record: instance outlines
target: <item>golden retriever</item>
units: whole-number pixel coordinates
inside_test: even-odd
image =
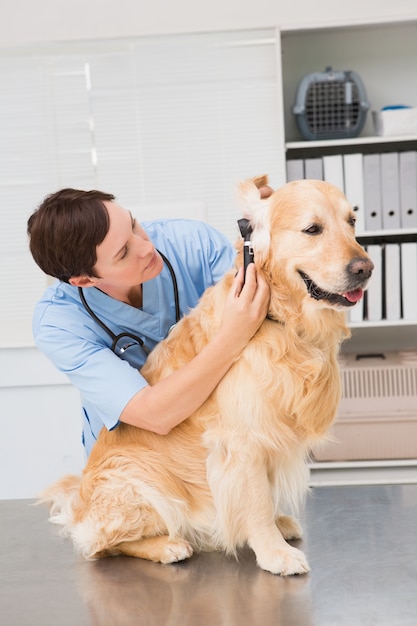
[[[307,458],[312,445],[324,436],[335,417],[342,389],[337,359],[340,343],[349,336],[344,312],[361,298],[374,265],[355,239],[353,210],[342,192],[326,182],[309,180],[290,182],[263,200],[258,190],[268,181],[265,176],[242,183],[238,188],[245,217],[250,220],[256,266],[271,286],[269,315],[214,392],[195,414],[163,437],[122,423],[112,433],[103,428],[81,477],[67,476],[46,490],[41,499],[51,505],[51,520],[64,526],[63,531],[86,558],[123,554],[165,563],[177,562],[191,556],[194,550],[223,550],[234,555],[239,547],[247,545],[254,551],[259,568],[281,575],[302,574],[310,570],[304,553],[286,541],[301,538],[302,530],[294,518],[283,514],[287,508],[296,509],[306,492],[308,475]],[[217,331],[235,270],[230,270],[218,284],[207,290],[199,303],[151,353],[142,371],[151,385],[194,357]],[[242,240],[237,245],[237,267],[242,263]]]

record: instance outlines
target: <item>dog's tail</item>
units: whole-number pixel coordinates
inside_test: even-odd
[[[74,511],[80,500],[80,494],[81,476],[67,475],[44,490],[39,497],[36,504],[47,504],[50,509],[50,516],[49,521],[63,526],[63,533],[67,534],[66,530],[74,523]]]

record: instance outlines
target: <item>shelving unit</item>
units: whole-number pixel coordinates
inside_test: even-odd
[[[379,110],[386,105],[401,104],[417,106],[417,84],[414,79],[417,60],[417,22],[382,25],[341,26],[281,32],[283,98],[286,160],[342,155],[417,151],[417,135],[375,136],[370,111],[361,137],[347,139],[303,140],[299,134],[292,108],[299,81],[308,74],[322,71],[329,66],[336,70],[354,70],[363,79],[372,110]],[[327,479],[336,468],[343,471],[343,476],[335,475],[335,483],[349,484],[358,464],[364,464],[363,473],[366,482],[366,464],[371,462],[381,468],[386,481],[384,469],[406,463],[403,456],[404,451],[413,458],[410,471],[414,473],[417,448],[416,434],[417,430],[417,409],[409,409],[415,405],[413,397],[408,397],[408,410],[403,410],[393,397],[389,399],[394,407],[391,414],[383,400],[375,402],[370,398],[364,398],[369,414],[357,397],[351,406],[343,404],[343,413],[332,434],[336,440],[343,438],[341,448],[331,442],[326,449],[317,452],[316,462],[312,464],[312,475],[320,474],[319,482]],[[352,338],[343,344],[341,359],[350,372],[356,356],[383,355],[417,350],[417,309],[414,319],[351,322]],[[363,245],[417,242],[417,225],[410,228],[367,230],[365,226],[358,232],[357,239]],[[417,376],[414,363],[407,374],[413,379]],[[369,450],[369,456],[363,453],[364,449]]]

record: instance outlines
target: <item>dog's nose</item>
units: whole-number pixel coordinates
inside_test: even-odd
[[[370,258],[362,257],[356,257],[350,261],[347,267],[348,273],[355,276],[360,275],[364,278],[369,278],[371,275],[374,268],[374,264]]]

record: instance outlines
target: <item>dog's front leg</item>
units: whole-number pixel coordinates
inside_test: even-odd
[[[266,472],[262,471],[256,476],[256,467],[251,467],[250,471],[256,480],[252,480],[248,475],[248,480],[251,486],[251,503],[247,515],[247,543],[254,550],[258,565],[263,569],[275,574],[286,575],[303,574],[309,571],[309,566],[304,553],[300,550],[288,544],[275,520],[275,513],[270,493],[270,487]]]
[[[258,564],[262,569],[282,575],[304,574],[310,570],[304,553],[288,544],[276,524],[274,506],[271,496],[269,482],[264,464],[259,462],[253,454],[245,458],[241,450],[226,453],[218,448],[210,454],[208,460],[208,479],[216,507],[216,531],[219,541],[228,552],[234,553],[239,546],[247,544],[254,550]]]
[[[275,524],[271,526],[266,524],[249,529],[248,543],[254,551],[256,555],[258,565],[263,569],[271,572],[275,574],[286,575],[302,574],[307,573],[310,569],[304,553],[300,550],[288,544]]]

